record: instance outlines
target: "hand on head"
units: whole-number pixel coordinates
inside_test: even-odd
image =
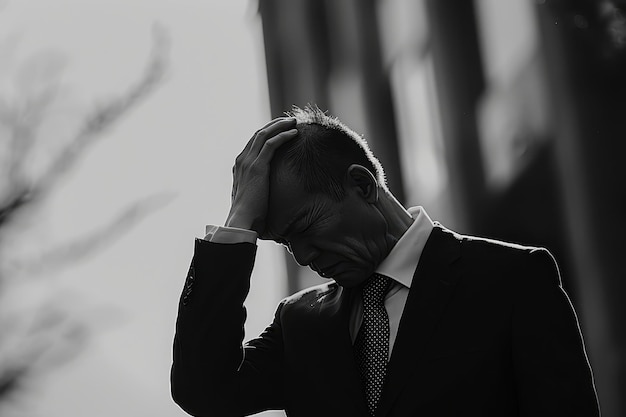
[[[277,118],[268,123],[255,133],[238,156],[233,167],[233,184],[231,198],[231,207],[225,225],[231,227],[236,227],[256,231],[261,238],[264,232],[268,208],[270,165],[274,153],[277,148],[297,135],[295,118]]]

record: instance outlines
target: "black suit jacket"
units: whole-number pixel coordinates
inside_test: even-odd
[[[423,251],[404,310],[388,368],[387,378],[376,416],[568,416],[599,416],[597,399],[577,320],[569,299],[562,289],[559,274],[552,256],[544,249],[525,247],[458,235],[436,224]],[[367,416],[367,408],[353,356],[348,321],[352,291],[332,282],[305,290],[280,302],[272,323],[259,337],[242,346],[245,311],[243,304],[247,294],[256,248],[253,244],[218,244],[197,240],[194,256],[180,303],[175,337],[171,382],[173,399],[189,413],[198,416],[239,416],[270,409],[285,409],[289,416]]]

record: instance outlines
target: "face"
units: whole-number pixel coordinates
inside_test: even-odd
[[[269,212],[266,225],[267,237],[286,246],[300,265],[308,266],[323,277],[335,279],[343,287],[354,287],[365,281],[389,252],[393,241],[388,235],[386,221],[374,202],[361,192],[358,186],[348,186],[343,200],[338,202],[325,195],[306,193],[298,182],[292,179],[282,179],[270,185]]]

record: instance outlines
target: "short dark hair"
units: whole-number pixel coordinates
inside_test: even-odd
[[[316,106],[308,105],[302,109],[295,105],[287,115],[296,119],[298,135],[277,149],[274,159],[287,168],[303,183],[304,188],[307,192],[327,194],[337,201],[341,200],[345,194],[343,183],[344,177],[348,168],[351,164],[359,164],[370,170],[384,190],[388,191],[383,167],[373,154],[364,138],[355,132],[335,117],[330,116]],[[277,170],[273,165],[272,172],[274,179],[277,174]]]

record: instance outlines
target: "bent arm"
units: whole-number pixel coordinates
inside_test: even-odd
[[[517,393],[521,416],[569,416],[581,416],[588,417],[599,416],[599,409],[591,369],[586,355],[583,341],[575,311],[567,295],[561,286],[559,271],[553,258],[548,251],[542,249],[533,251],[527,261],[520,269],[525,272],[520,277],[521,282],[515,295],[516,299],[513,318],[513,355],[517,385]]]
[[[171,388],[174,401],[190,414],[198,416],[229,416],[244,415],[271,408],[279,408],[282,403],[280,392],[282,356],[282,337],[278,317],[261,337],[244,348],[242,344],[246,311],[243,305],[249,290],[249,281],[256,253],[256,245],[250,243],[220,244],[197,239],[194,255],[179,306],[173,350],[173,362],[171,370]]]

